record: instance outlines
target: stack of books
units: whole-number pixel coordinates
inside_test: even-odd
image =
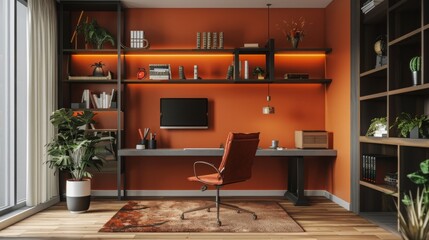
[[[131,30],[130,33],[130,47],[133,48],[143,48],[144,46],[144,31],[140,30]]]
[[[170,64],[149,64],[149,79],[156,80],[166,80],[171,79],[171,71]]]
[[[83,91],[81,103],[85,103],[85,108],[90,108],[90,103],[91,103],[94,109],[105,109],[113,107],[117,107],[116,106],[112,106],[112,102],[114,97],[115,91],[113,88],[111,93],[109,93],[103,92],[98,94],[94,93],[90,93],[92,92],[88,89],[86,89]]]
[[[386,181],[386,176],[391,173],[396,171],[396,157],[392,156],[385,155],[379,154],[362,154],[361,171],[361,180],[371,183],[376,184],[387,184],[392,185],[391,183]]]
[[[369,0],[365,2],[361,8],[361,11],[365,14],[366,14],[370,11],[376,6],[385,0]]]

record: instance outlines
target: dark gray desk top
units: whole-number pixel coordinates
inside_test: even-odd
[[[143,150],[131,149],[122,149],[118,151],[119,156],[168,156],[172,157],[185,156],[223,156],[223,149],[219,148],[196,148],[174,149],[160,149],[147,149]],[[332,149],[285,149],[281,150],[267,149],[258,149],[256,155],[257,156],[269,156],[294,157],[323,156],[337,156],[337,151]]]

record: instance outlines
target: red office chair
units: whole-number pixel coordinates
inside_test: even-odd
[[[202,191],[207,190],[207,185],[211,185],[216,187],[216,202],[206,206],[196,208],[185,211],[181,214],[181,219],[184,219],[184,214],[195,211],[206,209],[210,212],[210,208],[216,207],[217,213],[217,220],[218,226],[221,226],[221,222],[219,218],[219,209],[220,205],[226,208],[237,210],[238,213],[242,211],[253,215],[253,219],[257,219],[255,212],[243,209],[233,205],[220,202],[219,191],[222,186],[244,181],[250,179],[252,167],[259,141],[259,133],[251,133],[247,134],[241,133],[229,133],[226,143],[222,160],[222,161],[218,169],[213,164],[202,161],[198,161],[194,163],[194,176],[188,178],[189,181],[197,181],[203,183]],[[204,175],[198,175],[196,169],[198,165],[207,165],[213,168],[216,172],[216,173]]]

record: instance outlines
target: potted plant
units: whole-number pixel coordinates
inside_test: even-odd
[[[367,131],[366,136],[382,137],[387,135],[387,117],[382,117],[380,118],[373,118]]]
[[[114,47],[115,43],[113,36],[104,28],[99,26],[96,20],[94,19],[90,22],[81,22],[77,27],[77,32],[83,34],[85,39],[85,44],[91,44],[98,49],[102,49],[105,42],[110,42]]]
[[[264,79],[265,70],[261,67],[257,66],[259,67],[255,67],[253,71],[253,76],[257,76],[257,79]]]
[[[105,66],[105,64],[104,64],[100,61],[98,62],[94,62],[96,63],[89,65],[92,67],[94,67],[93,72],[93,76],[104,76],[103,66]]]
[[[297,20],[293,20],[290,22],[283,20],[282,23],[285,27],[281,27],[279,23],[276,25],[278,29],[280,29],[285,36],[288,41],[291,42],[293,48],[297,48],[299,43],[304,37],[304,29],[306,22],[305,18],[301,17]]]
[[[62,171],[68,171],[72,177],[66,181],[66,187],[67,207],[72,212],[84,212],[89,209],[90,201],[90,179],[92,176],[88,168],[92,168],[100,170],[103,164],[105,151],[104,146],[98,143],[105,141],[111,141],[112,137],[102,137],[96,134],[90,133],[86,131],[85,127],[96,122],[92,119],[95,115],[91,110],[86,110],[77,114],[73,110],[63,108],[53,112],[50,117],[51,123],[57,128],[58,132],[56,136],[47,145],[47,152],[50,157],[47,162],[49,167]]]
[[[400,233],[402,238],[406,240],[426,240],[428,236],[429,230],[429,216],[428,212],[429,210],[428,206],[425,202],[425,199],[427,199],[426,191],[424,188],[420,193],[420,189],[418,187],[417,192],[415,200],[410,190],[409,195],[405,195],[406,202],[403,200],[405,207],[405,217],[402,211],[401,212],[398,206]]]
[[[429,213],[428,215],[429,207],[429,158],[420,163],[420,168],[418,171],[408,174],[407,177],[414,183],[418,185],[416,197],[415,200],[410,190],[409,194],[404,194],[402,201],[405,207],[404,209],[406,214],[405,215],[399,210],[399,218],[400,232],[403,239],[416,240],[426,240],[429,233]],[[420,192],[420,186],[424,186]]]
[[[417,115],[413,117],[408,113],[402,112],[395,120],[394,124],[392,126],[396,126],[399,134],[399,136],[405,137],[416,138],[422,137],[423,138],[428,138],[429,134],[429,120],[428,116],[424,115]]]
[[[418,84],[419,77],[419,73],[421,66],[421,58],[420,56],[416,56],[412,58],[411,57],[410,64],[410,69],[412,73],[413,84],[414,86]]]

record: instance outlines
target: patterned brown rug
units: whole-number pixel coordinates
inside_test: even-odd
[[[208,201],[196,200],[150,200],[146,201],[130,201],[115,214],[99,231],[102,232],[242,232],[303,232],[303,230],[287,213],[276,201],[256,201],[246,202],[242,201],[228,202],[241,207],[256,212],[257,216],[257,220],[253,220],[252,215],[243,212],[239,213],[230,209],[221,208],[220,215],[222,226],[217,226],[215,209],[211,209],[211,213],[204,210],[185,214],[185,219],[181,221],[180,216],[183,211],[208,204]]]

